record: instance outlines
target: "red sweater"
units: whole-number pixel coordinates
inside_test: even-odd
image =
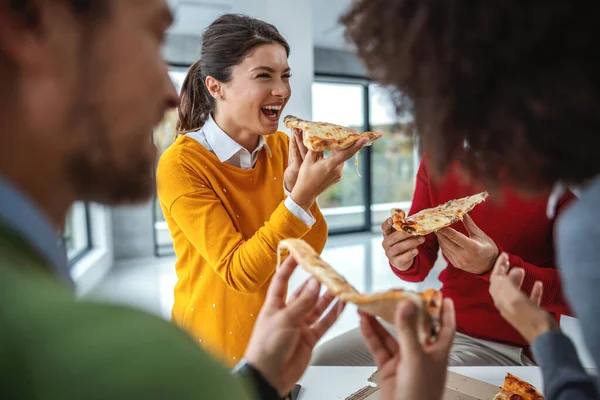
[[[558,321],[561,314],[571,314],[562,295],[558,272],[555,268],[553,245],[554,220],[549,220],[546,215],[548,197],[523,197],[510,190],[502,189],[502,198],[497,201],[491,197],[470,212],[473,221],[494,241],[500,250],[508,253],[511,267],[517,266],[525,269],[526,275],[522,289],[529,294],[536,279],[544,283],[542,307],[554,314]],[[481,276],[458,269],[448,262],[448,266],[439,275],[444,296],[453,299],[456,311],[457,330],[472,337],[524,347],[528,345],[521,335],[505,321],[495,307],[489,292],[489,273]],[[422,162],[417,175],[416,186],[410,215],[424,209],[436,206],[450,200],[478,193],[483,189],[463,182],[454,170],[444,179],[434,184],[429,178],[426,165]],[[404,272],[391,267],[395,274],[405,281],[420,282],[426,278],[437,259],[439,246],[435,234],[426,235],[426,242],[419,247],[419,253],[410,269]],[[569,192],[558,203],[558,214],[574,196]],[[468,236],[463,224],[459,222],[451,227]]]

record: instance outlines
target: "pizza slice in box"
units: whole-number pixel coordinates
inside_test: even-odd
[[[532,385],[509,373],[505,376],[505,380],[500,392],[494,398],[494,400],[543,400],[544,398],[542,394]]]
[[[482,192],[475,195],[449,201],[436,207],[423,210],[408,217],[404,211],[400,209],[392,209],[392,215],[393,225],[397,231],[402,231],[416,235],[426,235],[451,225],[460,220],[477,205],[486,200],[488,196],[488,192]]]
[[[375,141],[384,136],[380,133],[374,132],[366,132],[359,134],[354,130],[336,124],[321,122],[306,121],[291,115],[284,117],[284,123],[289,129],[302,131],[303,143],[309,150],[318,152],[342,149],[347,149],[357,142],[360,138],[365,138],[368,140],[365,146],[370,146]],[[356,170],[358,174],[358,152],[355,159]]]
[[[442,293],[431,288],[422,292],[417,292],[395,289],[384,292],[369,294],[361,294],[342,276],[323,260],[308,243],[301,239],[285,239],[280,242],[278,248],[278,266],[281,261],[283,251],[288,251],[303,269],[310,273],[334,295],[344,302],[355,304],[360,310],[393,324],[395,311],[399,303],[405,300],[413,301],[419,309],[419,338],[422,343],[434,341],[440,329],[440,318],[442,303]]]

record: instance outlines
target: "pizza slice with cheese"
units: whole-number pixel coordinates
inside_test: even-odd
[[[505,376],[505,380],[500,392],[494,397],[494,400],[543,400],[544,398],[542,394],[532,385],[509,373]]]
[[[302,131],[304,145],[310,150],[319,152],[323,151],[349,148],[361,138],[368,138],[367,147],[383,136],[381,133],[373,132],[366,132],[359,134],[354,130],[336,124],[321,122],[306,121],[294,116],[289,115],[284,118],[285,125],[290,129],[297,129]]]
[[[323,260],[308,243],[301,239],[285,239],[280,242],[278,248],[278,266],[282,257],[282,252],[287,250],[294,258],[302,268],[311,274],[329,290],[329,292],[343,301],[355,304],[361,310],[371,315],[379,317],[388,322],[393,324],[396,309],[399,303],[406,300],[412,300],[419,309],[419,337],[422,343],[434,341],[440,329],[440,318],[442,303],[442,293],[431,288],[422,292],[417,292],[395,289],[384,292],[369,294],[361,294],[342,276]]]
[[[396,230],[402,231],[416,235],[426,235],[451,225],[460,220],[477,205],[486,200],[488,196],[488,192],[482,192],[475,195],[449,201],[436,207],[426,209],[407,217],[405,212],[400,209],[392,209],[392,215],[393,225]]]

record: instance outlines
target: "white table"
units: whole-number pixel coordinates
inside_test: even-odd
[[[343,400],[351,394],[370,383],[366,380],[376,371],[375,367],[315,367],[309,368],[299,383],[303,386],[300,400]],[[538,367],[449,367],[450,371],[502,387],[507,371],[532,384],[541,391],[543,390],[541,373]]]

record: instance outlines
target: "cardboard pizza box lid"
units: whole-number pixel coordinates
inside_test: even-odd
[[[445,390],[443,400],[468,400],[493,399],[500,391],[500,387],[468,377],[448,371]]]
[[[443,400],[490,400],[494,398],[496,394],[500,391],[500,387],[493,385],[462,375],[454,373],[449,371],[447,376],[446,387],[444,394]],[[379,391],[378,387],[369,385],[347,397],[346,400],[380,400]],[[376,371],[368,380],[377,385],[379,382],[379,371]]]

